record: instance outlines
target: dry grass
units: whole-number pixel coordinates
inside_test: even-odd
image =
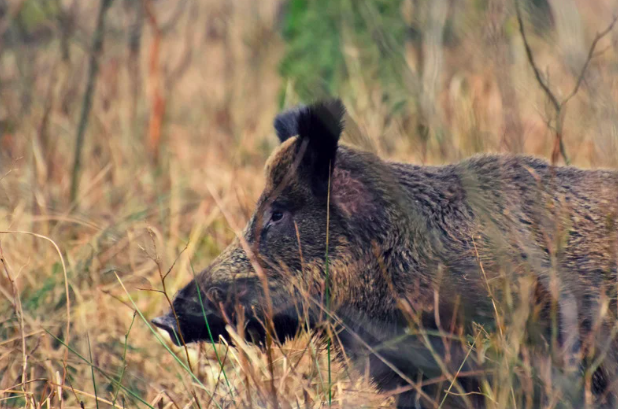
[[[153,50],[153,31],[146,25],[137,75],[122,33],[133,16],[125,3],[117,1],[109,12],[108,29],[98,84],[86,136],[80,187],[74,204],[69,199],[75,133],[87,69],[85,47],[89,44],[98,2],[80,2],[77,29],[70,43],[71,60],[61,60],[57,29],[51,42],[2,48],[0,57],[0,216],[2,273],[0,280],[0,407],[93,407],[146,405],[164,408],[270,406],[270,386],[273,381],[281,407],[323,407],[327,399],[327,365],[324,345],[306,336],[273,349],[274,380],[264,353],[241,342],[238,348],[217,347],[230,385],[219,373],[219,363],[210,344],[176,349],[162,334],[154,333],[134,311],[134,305],[148,319],[165,309],[165,297],[148,289],[161,289],[156,259],[164,272],[178,259],[165,284],[171,295],[192,277],[191,265],[201,269],[235,237],[207,187],[214,188],[235,224],[244,225],[263,186],[262,165],[277,142],[271,127],[280,89],[292,89],[276,73],[284,45],[276,32],[277,1],[187,1],[176,18],[176,6],[157,1],[151,4],[161,26],[175,18],[173,25],[161,34],[158,51]],[[344,49],[351,73],[342,96],[359,128],[383,157],[419,163],[445,163],[477,152],[514,150],[550,157],[555,135],[544,123],[552,114],[528,64],[520,36],[511,35],[492,46],[492,28],[498,23],[516,32],[514,14],[501,15],[500,1],[489,1],[488,11],[456,20],[463,39],[456,47],[442,47],[444,64],[434,67],[436,122],[446,130],[444,137],[425,140],[416,132],[415,113],[410,114],[410,123],[385,120],[389,113],[380,98],[380,84],[365,75],[353,40]],[[618,52],[615,33],[602,40],[578,94],[569,103],[564,125],[564,142],[573,164],[585,167],[618,166],[617,82]],[[575,18],[579,25],[570,32],[531,33],[530,42],[541,70],[548,73],[552,89],[559,95],[571,92],[595,31],[606,26],[616,8],[612,1],[566,1],[579,11],[562,18]],[[334,362],[333,404],[342,407],[389,407],[393,400],[376,392],[366,377]],[[508,358],[518,354],[517,334],[502,337],[505,343],[505,368],[509,368]],[[507,388],[492,395],[496,407],[510,407]],[[418,56],[411,47],[405,59],[412,73],[420,72]],[[161,138],[158,157],[152,154],[152,144],[158,147],[157,119]],[[188,355],[194,376],[181,366]],[[154,69],[150,58],[155,51],[161,56]],[[289,90],[287,104],[296,102]]]

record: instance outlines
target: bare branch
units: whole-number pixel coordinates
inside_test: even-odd
[[[162,281],[164,281],[171,272],[173,269],[176,263],[182,254],[187,250],[189,243],[188,241],[185,246],[181,252],[178,255],[166,273],[162,278]]]
[[[597,45],[600,40],[612,31],[618,20],[618,16],[614,16],[611,22],[607,28],[601,32],[597,33],[589,49],[587,58],[581,70],[574,87],[567,97],[560,102],[556,96],[551,90],[548,83],[544,80],[534,58],[525,30],[521,11],[520,0],[515,0],[515,7],[519,29],[524,45],[529,63],[534,72],[537,81],[553,106],[555,111],[555,140],[554,147],[552,151],[552,164],[555,164],[560,154],[567,165],[570,164],[563,141],[563,137],[564,109],[567,103],[576,95],[580,88],[591,60],[596,56],[595,51]],[[551,123],[548,119],[547,124]]]
[[[162,290],[151,289],[138,287],[137,290],[141,291],[152,292],[156,293],[165,294]]]
[[[575,96],[579,89],[583,80],[586,71],[591,61],[595,56],[595,50],[598,43],[601,39],[611,32],[615,25],[618,20],[618,15],[615,15],[612,20],[608,27],[604,30],[597,33],[590,47],[587,58],[581,70],[577,80],[576,85],[570,94],[563,101],[561,105],[565,104],[574,96]]]
[[[541,75],[540,71],[534,59],[534,57],[526,35],[520,8],[520,0],[515,0],[515,6],[518,24],[519,24],[519,30],[523,40],[528,60],[534,72],[537,81],[548,97],[553,105],[556,111],[560,111],[560,104],[555,96],[543,79]]]
[[[70,191],[70,198],[72,203],[76,202],[79,182],[79,176],[81,169],[81,157],[89,115],[91,110],[99,68],[99,58],[102,52],[105,27],[105,15],[112,4],[113,0],[101,0],[95,31],[94,31],[90,53],[89,70],[87,80],[86,90],[84,94],[81,113],[76,135],[76,141]]]

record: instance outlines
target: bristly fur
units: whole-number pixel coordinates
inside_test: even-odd
[[[292,109],[274,120],[279,138],[284,141],[268,161],[266,187],[242,236],[256,258],[252,261],[239,240],[233,242],[175,298],[174,307],[180,318],[180,329],[166,328],[176,320],[158,320],[160,328],[183,333],[186,340],[199,340],[207,333],[197,298],[196,281],[202,291],[209,322],[214,322],[213,337],[226,336],[224,316],[246,326],[246,337],[259,343],[264,338],[265,306],[272,302],[274,336],[281,341],[295,336],[302,322],[314,325],[324,316],[314,300],[324,300],[326,242],[328,246],[330,308],[345,328],[336,334],[347,357],[362,364],[369,358],[369,370],[377,386],[385,390],[409,386],[408,380],[426,382],[421,391],[411,390],[399,396],[398,408],[434,407],[434,399],[445,397],[447,408],[484,407],[480,380],[472,376],[454,382],[452,393],[445,396],[445,384],[432,381],[448,373],[483,372],[490,378],[495,360],[469,354],[469,337],[481,331],[525,325],[521,338],[531,358],[532,372],[551,368],[552,393],[560,394],[566,407],[584,407],[583,374],[593,370],[591,392],[599,407],[617,408],[618,341],[614,336],[615,323],[618,238],[618,171],[552,167],[545,161],[531,157],[507,155],[481,155],[447,166],[419,166],[385,161],[373,154],[338,145],[346,108],[337,100]],[[568,351],[580,370],[564,371],[561,351]],[[268,282],[268,296],[254,268],[259,263]],[[543,407],[543,392],[535,393],[532,407]],[[552,346],[553,329],[557,330],[557,351]],[[536,311],[522,318],[510,312]],[[543,379],[537,378],[535,388],[544,391]],[[217,303],[206,295],[216,289]],[[326,195],[330,179],[330,202]],[[449,333],[448,343],[441,335]]]
[[[281,143],[285,142],[287,140],[291,137],[298,135],[298,118],[302,111],[306,110],[308,108],[304,105],[301,104],[297,106],[288,110],[277,115],[274,121],[274,127],[276,131],[278,137]]]
[[[301,138],[308,138],[316,148],[322,148],[327,151],[336,151],[337,145],[344,126],[343,119],[346,110],[341,100],[337,99],[327,101],[319,102],[299,111],[298,120],[298,133]]]
[[[304,170],[310,172],[310,179],[314,193],[319,196],[326,196],[328,180],[334,169],[338,144],[343,128],[343,118],[345,114],[345,107],[339,99],[334,99],[311,105],[299,111],[297,127],[300,140],[297,153],[304,154]],[[305,144],[307,149],[304,153],[299,152]]]
[[[332,99],[325,101],[321,101],[308,106],[300,104],[277,115],[274,121],[274,127],[280,142],[284,142],[291,137],[298,136],[316,141],[318,145],[322,145],[319,141],[329,141],[328,146],[331,150],[336,147],[340,136],[344,128],[343,120],[346,109],[340,99]]]
[[[334,169],[339,140],[344,127],[343,120],[345,113],[345,107],[338,98],[325,101],[318,102],[308,106],[302,105],[292,108],[280,114],[275,118],[274,125],[278,136],[283,146],[289,145],[290,139],[297,136],[299,142],[294,144],[293,154],[291,156],[284,150],[279,150],[267,163],[269,168],[278,161],[288,163],[292,160],[300,159],[298,172],[299,178],[303,180],[317,197],[325,197],[327,193],[328,183]],[[289,173],[287,166],[283,166],[285,174]],[[277,177],[278,183],[283,177]],[[288,157],[280,158],[282,154]]]

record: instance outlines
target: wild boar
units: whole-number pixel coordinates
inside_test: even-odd
[[[398,408],[438,407],[449,384],[456,395],[448,396],[447,407],[485,407],[478,378],[454,374],[485,372],[485,379],[492,378],[491,359],[478,359],[478,348],[468,354],[481,330],[503,334],[518,324],[525,328],[521,340],[540,356],[551,353],[559,363],[555,376],[565,383],[562,402],[577,407],[586,401],[610,407],[615,404],[616,347],[615,341],[618,172],[607,170],[583,170],[572,167],[554,167],[543,160],[527,156],[483,155],[445,166],[423,166],[385,161],[374,154],[339,144],[346,107],[337,99],[294,108],[277,116],[274,124],[281,144],[266,163],[266,186],[244,231],[233,243],[174,298],[172,311],[152,322],[169,333],[176,344],[226,337],[226,324],[239,325],[248,340],[262,344],[268,332],[280,341],[296,336],[302,328],[323,329],[326,320],[337,328],[335,345],[355,362],[369,362],[371,376],[379,388],[399,392]],[[430,380],[446,376],[446,386]],[[543,406],[542,398],[536,397],[533,406]],[[586,384],[593,397],[585,395]]]

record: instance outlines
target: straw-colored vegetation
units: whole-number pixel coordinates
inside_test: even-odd
[[[511,0],[308,1],[301,1],[197,0],[161,1],[115,0],[102,17],[104,41],[100,52],[90,57],[101,7],[99,1],[0,0],[0,347],[0,407],[240,407],[325,407],[329,395],[327,355],[322,341],[307,336],[273,347],[273,372],[264,353],[238,340],[235,348],[205,344],[177,348],[145,322],[168,308],[160,278],[169,272],[164,285],[170,298],[235,237],[229,223],[244,225],[263,186],[262,166],[277,142],[271,122],[281,108],[329,93],[341,96],[350,112],[347,140],[391,159],[430,164],[446,163],[479,152],[523,152],[551,158],[559,128],[569,162],[583,167],[618,166],[617,95],[618,35],[615,30],[599,40],[576,94],[562,107],[560,119],[530,67]],[[560,102],[574,90],[596,34],[610,25],[617,5],[611,0],[521,1],[528,40],[541,76]],[[334,361],[330,366],[333,407],[392,407],[392,397],[376,392],[365,374]],[[504,408],[525,400],[506,385],[486,385],[487,406]],[[504,357],[519,353],[511,338],[486,335],[481,342],[504,342]],[[79,170],[73,166],[80,126],[85,137]],[[87,82],[93,81],[92,108],[84,110]],[[96,76],[89,68],[98,62]],[[527,384],[516,391],[525,395]]]

